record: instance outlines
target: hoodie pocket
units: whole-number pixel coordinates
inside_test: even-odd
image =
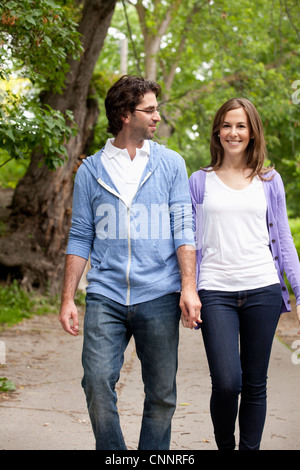
[[[122,245],[120,246],[115,246],[109,247],[105,250],[101,260],[98,260],[98,262],[94,262],[91,269],[88,274],[88,280],[96,280],[103,277],[109,270],[114,278],[117,276],[122,277],[122,275],[125,276],[124,271],[126,270],[126,266],[128,255],[128,251],[126,246]]]
[[[170,275],[170,272],[175,273],[178,269],[176,254],[173,246],[169,245],[170,244],[161,246],[161,242],[153,242],[142,245],[135,244],[132,253],[132,258],[130,272],[131,287],[154,284],[152,283],[163,281]]]

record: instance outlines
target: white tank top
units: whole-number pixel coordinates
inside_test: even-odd
[[[258,288],[274,284],[279,282],[275,266],[269,246],[269,237],[266,220],[267,205],[262,182],[259,178],[255,177],[249,186],[242,190],[236,190],[232,189],[222,182],[215,172],[207,172],[203,206],[204,227],[202,252],[203,256],[198,284],[198,289],[206,289],[226,291],[238,291]]]

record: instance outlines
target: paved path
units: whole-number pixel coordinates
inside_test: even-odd
[[[54,317],[50,315],[45,317],[43,331],[36,331],[41,322],[40,318],[26,321],[2,334],[0,338],[6,344],[6,365],[0,368],[0,376],[5,376],[17,383],[17,390],[12,396],[0,398],[0,450],[91,450],[95,447],[86,407],[85,399],[80,383],[82,375],[81,360],[82,336],[74,338],[63,332]],[[181,336],[179,354],[178,389],[178,406],[173,421],[171,450],[209,450],[216,449],[209,412],[210,380],[200,332],[195,332],[181,328]],[[268,400],[268,414],[261,449],[266,450],[300,450],[300,409],[299,402],[300,380],[300,364],[296,365],[292,363],[292,352],[277,339],[275,339],[269,371]],[[140,366],[131,341],[126,353],[126,357],[119,385],[119,410],[124,434],[128,449],[135,450],[137,445],[142,411],[143,391],[140,375]]]

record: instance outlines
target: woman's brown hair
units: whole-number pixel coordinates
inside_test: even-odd
[[[250,177],[252,178],[257,175],[262,179],[270,179],[263,176],[273,168],[263,166],[267,156],[267,152],[266,147],[262,122],[260,117],[254,105],[248,100],[244,98],[232,98],[223,104],[217,112],[213,121],[210,146],[211,158],[211,164],[212,170],[216,170],[221,167],[224,157],[224,150],[219,139],[218,135],[224,121],[227,112],[242,107],[246,112],[249,121],[251,138],[246,150],[246,166],[252,170]]]

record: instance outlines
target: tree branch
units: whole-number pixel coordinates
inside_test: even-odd
[[[300,32],[296,27],[293,21],[292,20],[292,16],[289,8],[288,7],[286,0],[284,0],[284,4],[287,15],[291,24],[291,25],[295,31],[297,35],[299,40],[300,40]]]
[[[0,165],[0,169],[1,168],[10,161],[14,159],[14,157],[10,157],[12,158],[7,159],[5,162]]]

